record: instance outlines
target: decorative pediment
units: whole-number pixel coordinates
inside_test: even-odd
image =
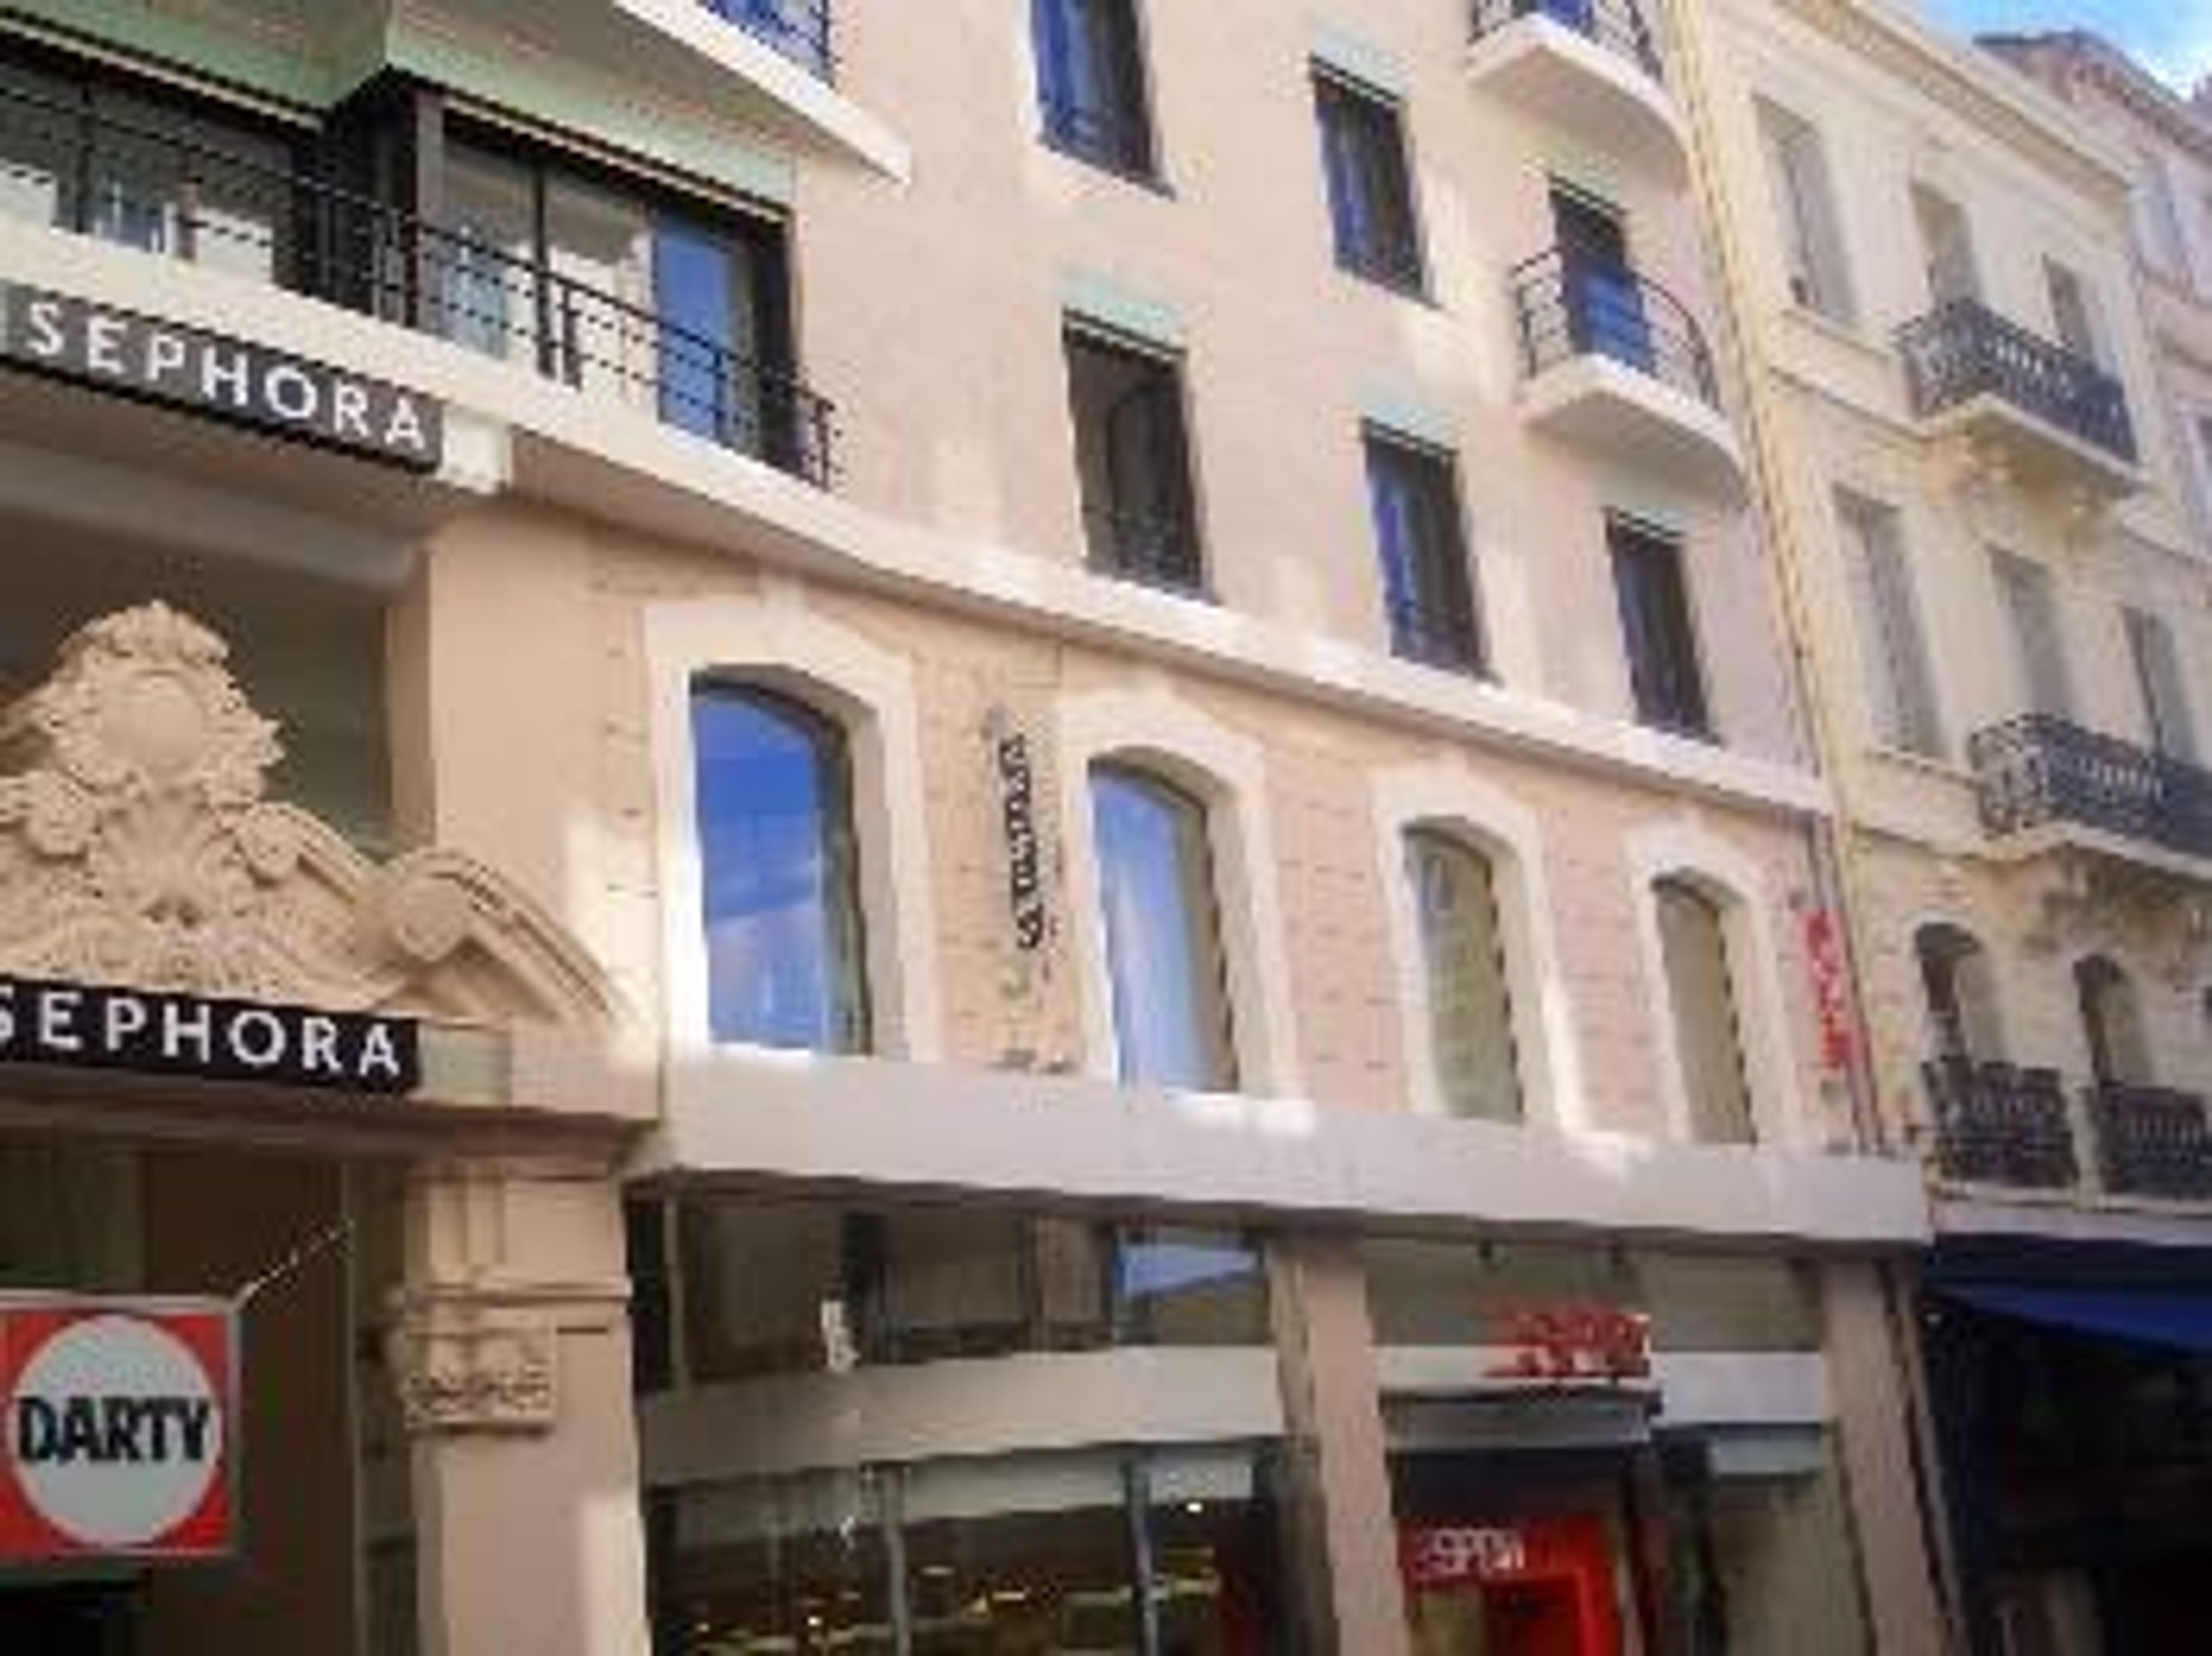
[[[588,955],[499,875],[456,855],[427,849],[378,865],[310,813],[266,796],[270,773],[283,756],[276,725],[254,711],[229,670],[225,641],[190,618],[157,602],[92,622],[64,644],[53,676],[0,714],[0,972],[201,995],[299,1004],[345,1010],[387,1010],[462,1022],[603,1025],[616,1018],[616,996]]]

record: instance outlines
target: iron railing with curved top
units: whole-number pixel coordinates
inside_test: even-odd
[[[1515,316],[1526,370],[1531,377],[1577,356],[1595,355],[1627,366],[1710,406],[1719,404],[1712,355],[1700,328],[1686,306],[1663,288],[1625,265],[1572,257],[1554,249],[1525,261],[1510,273]]]
[[[826,488],[833,478],[834,409],[787,371],[464,230],[438,226],[295,169],[281,168],[167,131],[16,88],[0,88],[0,179],[14,186],[0,194],[0,212],[34,211],[51,226],[222,270],[457,342],[573,386],[653,413],[662,421]]]
[[[1991,396],[2131,466],[2139,456],[2124,385],[2098,364],[2013,323],[1972,298],[1960,298],[1904,327],[1899,337],[1912,406],[1918,417],[1928,418],[1982,395]]]
[[[1923,1072],[1934,1119],[1938,1168],[1944,1177],[1955,1180],[2031,1190],[2063,1190],[2077,1183],[2080,1168],[2063,1089],[2057,1071],[1954,1056],[1929,1060]]]
[[[2113,1193],[2192,1201],[2212,1198],[2212,1131],[2203,1098],[2185,1092],[2142,1084],[2106,1083],[2090,1089],[2087,1097],[2098,1145],[2099,1166],[2106,1188]]]
[[[1474,0],[1472,11],[1472,38],[1480,40],[1527,16],[1540,16],[1550,20],[1638,64],[1653,79],[1664,81],[1663,68],[1654,33],[1638,0]]]
[[[1984,825],[1990,834],[2000,836],[2056,822],[2069,823],[2194,856],[2212,858],[2212,772],[2043,713],[2031,713],[1973,733],[1968,745]]]
[[[740,27],[824,82],[833,82],[836,73],[830,0],[697,0],[702,9]]]

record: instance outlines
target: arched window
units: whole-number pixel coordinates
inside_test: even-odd
[[[1523,1103],[1513,1029],[1513,1013],[1492,866],[1490,859],[1456,839],[1432,830],[1415,829],[1405,835],[1406,861],[1420,931],[1437,1095],[1454,1115],[1505,1121],[1522,1119]]]
[[[843,731],[832,722],[799,701],[761,688],[702,680],[694,688],[691,713],[696,768],[696,807],[708,965],[710,1027],[715,1040],[841,1053],[866,1051],[871,1040],[848,757]]]
[[[1695,1137],[1707,1143],[1749,1143],[1755,1137],[1752,1101],[1734,977],[1722,910],[1702,889],[1681,878],[1664,878],[1655,883],[1654,894],[1689,1122]]]
[[[2144,1083],[2150,1081],[2147,1047],[2135,992],[2124,971],[2106,955],[2091,955],[2075,963],[2075,973],[2077,998],[2094,1080],[2100,1084]]]
[[[1992,1059],[2002,1053],[2003,1044],[1996,1020],[1995,995],[1987,956],[1976,937],[1959,926],[1935,922],[1920,927],[1914,938],[1935,1057],[1948,1059]]]
[[[1120,1076],[1126,1081],[1197,1089],[1229,1089],[1237,1084],[1234,1041],[1205,806],[1199,800],[1152,774],[1116,764],[1096,764],[1090,771],[1094,833]]]

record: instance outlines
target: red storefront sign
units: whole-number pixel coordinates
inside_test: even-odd
[[[1802,918],[1804,940],[1823,1069],[1836,1075],[1850,1071],[1856,1059],[1856,1041],[1841,932],[1833,913],[1822,907],[1808,910]]]
[[[0,1563],[115,1557],[158,1561],[196,1561],[224,1557],[234,1549],[237,1520],[235,1483],[240,1450],[236,1313],[228,1301],[0,1295]]]
[[[1614,1554],[1606,1522],[1594,1513],[1485,1523],[1406,1526],[1400,1534],[1401,1572],[1410,1597],[1479,1595],[1484,1599],[1490,1649],[1511,1656],[1617,1656],[1622,1647]]]
[[[1531,1307],[1505,1315],[1508,1355],[1487,1371],[1489,1378],[1567,1384],[1580,1382],[1613,1384],[1651,1376],[1650,1325],[1648,1316],[1601,1305]]]

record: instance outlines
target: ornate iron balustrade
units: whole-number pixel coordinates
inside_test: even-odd
[[[2138,452],[2124,388],[2119,380],[2092,361],[2017,325],[1972,299],[1958,299],[1905,327],[1899,336],[1912,405],[1919,417],[1929,417],[1981,395],[1991,396],[2130,465],[2137,462]]]
[[[2081,1173],[2063,1089],[2056,1071],[1946,1057],[1923,1065],[1923,1076],[1936,1123],[1938,1166],[1946,1179],[2030,1190],[2064,1190],[2075,1185]]]
[[[2212,772],[2038,713],[1976,732],[1968,741],[1983,822],[1990,834],[2002,835],[2053,822],[2069,822],[2188,854],[2212,858]]]
[[[2106,1083],[2090,1089],[2087,1097],[2098,1146],[2099,1164],[2106,1189],[2112,1192],[2182,1200],[2212,1199],[2212,1123],[2208,1123],[2204,1100],[2194,1095],[2152,1086]]]
[[[0,199],[31,204],[51,226],[267,282],[286,290],[444,337],[590,392],[648,410],[667,422],[825,488],[833,477],[834,408],[788,372],[465,231],[443,227],[295,170],[280,170],[163,131],[12,88],[0,91],[0,179],[19,185]]]
[[[1516,266],[1510,278],[1524,367],[1531,376],[1578,356],[1595,355],[1622,364],[1711,406],[1718,406],[1717,387],[1712,359],[1701,330],[1686,306],[1663,288],[1623,265],[1569,257],[1555,248]]]
[[[834,82],[836,67],[830,0],[697,0],[702,8],[743,29],[826,83]]]
[[[1472,9],[1472,39],[1480,40],[1527,16],[1545,17],[1638,64],[1652,79],[1664,81],[1663,68],[1655,36],[1641,7],[1633,0],[1475,0]]]

